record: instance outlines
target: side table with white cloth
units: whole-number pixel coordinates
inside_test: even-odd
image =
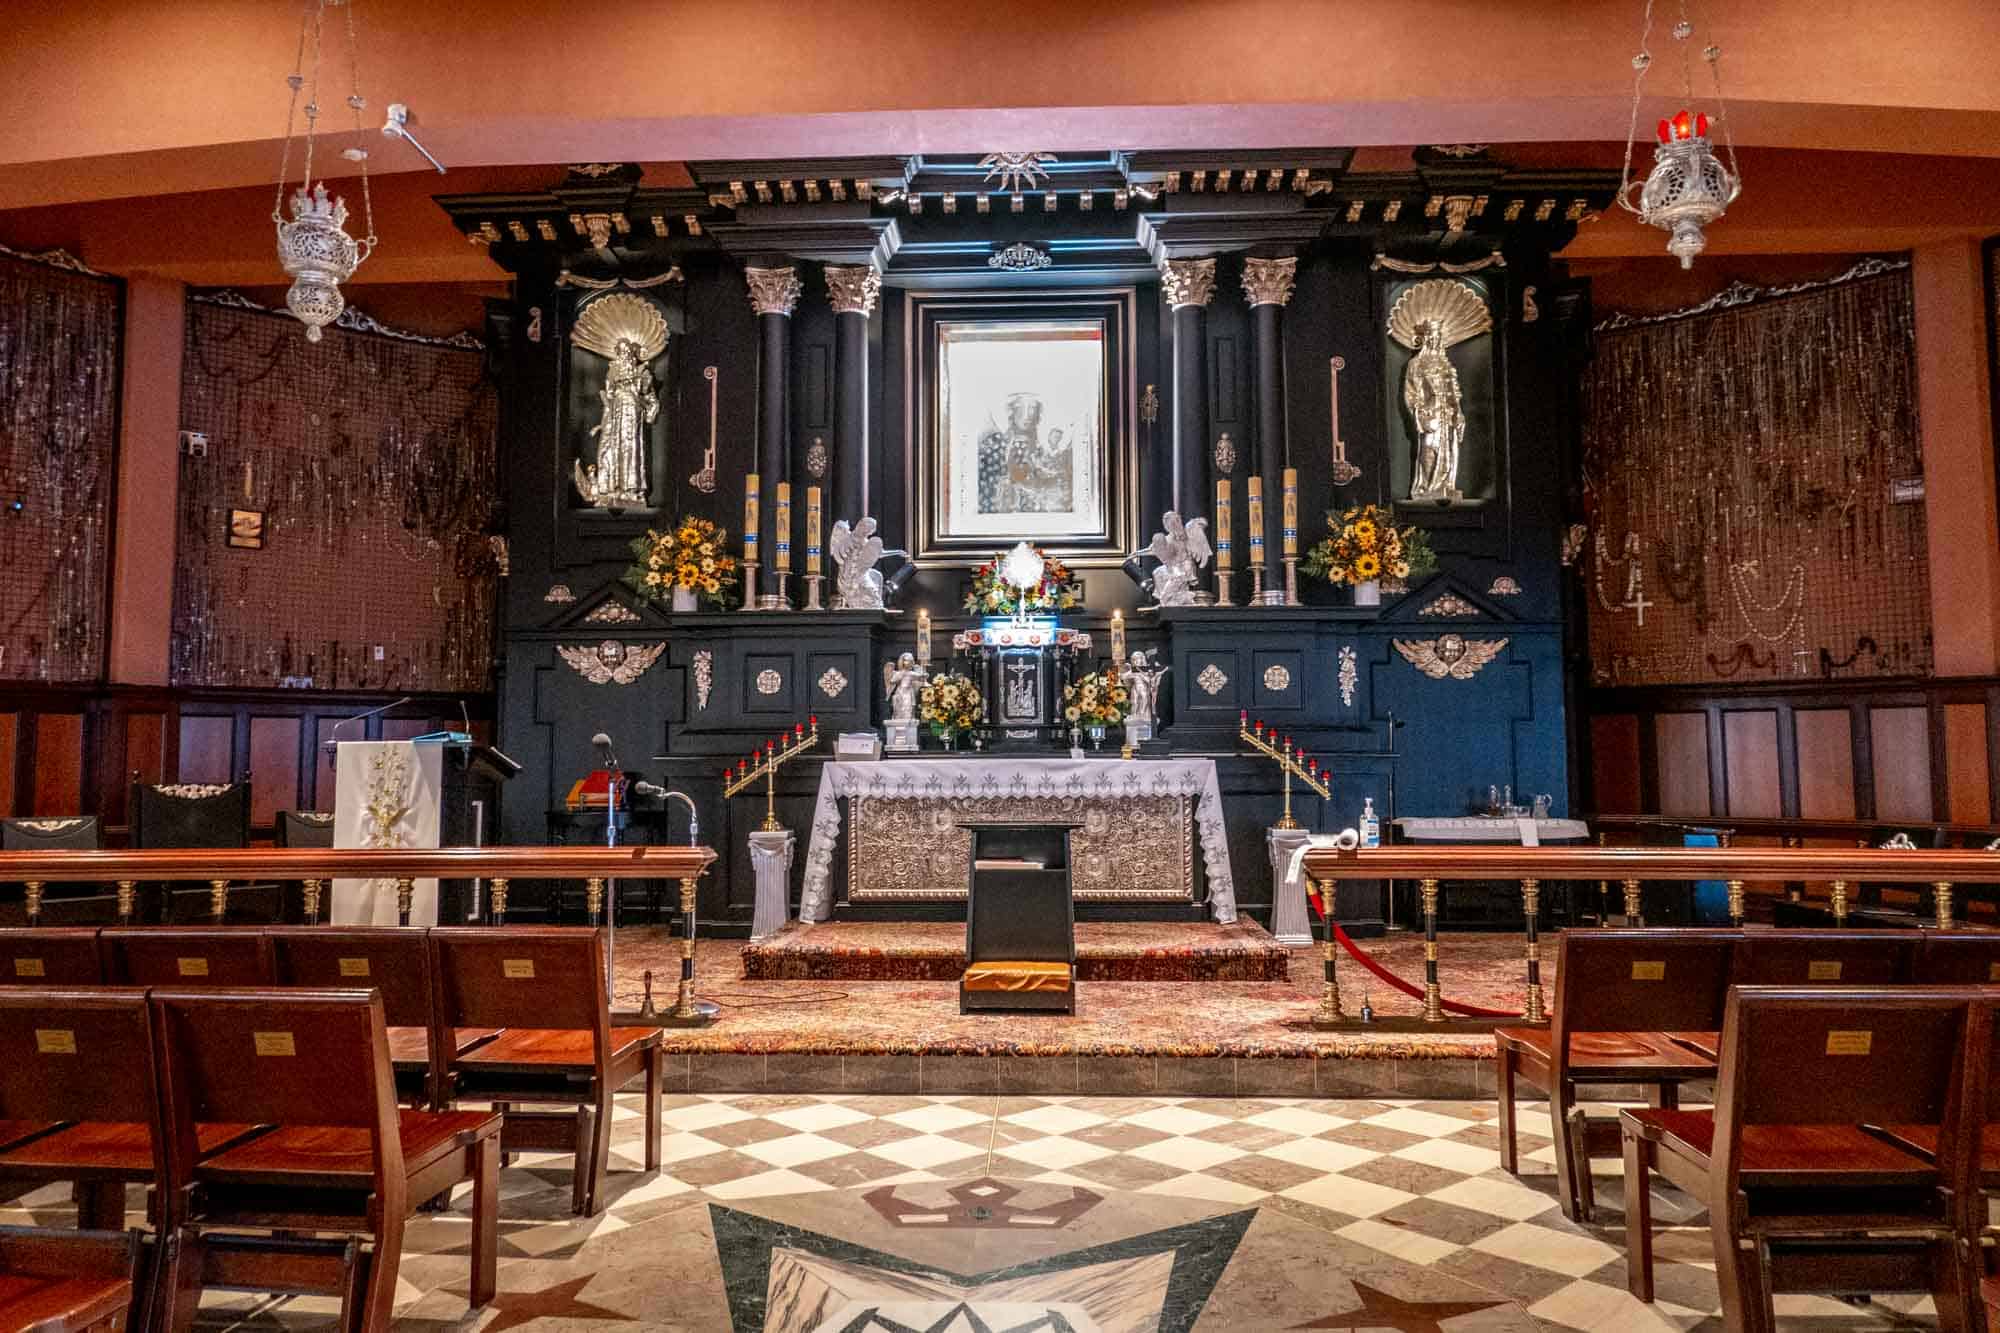
[[[1392,821],[1397,841],[1407,844],[1463,844],[1500,843],[1526,846],[1587,844],[1591,835],[1586,822],[1574,819],[1497,816],[1465,816],[1461,817],[1402,817]],[[1439,898],[1440,926],[1447,929],[1516,929],[1522,925],[1520,887],[1516,882],[1447,881]],[[1542,915],[1568,923],[1574,915],[1568,881],[1543,884]],[[1399,883],[1392,897],[1406,922],[1417,923],[1415,884]]]
[[[800,915],[806,922],[827,920],[834,910],[836,847],[846,835],[846,903],[871,905],[956,903],[966,898],[970,835],[959,825],[981,822],[1072,822],[1071,871],[1074,898],[1079,904],[1200,905],[1204,878],[1207,908],[1218,923],[1236,920],[1236,904],[1216,766],[1208,759],[1121,760],[993,756],[827,763],[823,767],[808,848]]]

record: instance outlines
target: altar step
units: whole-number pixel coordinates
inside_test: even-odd
[[[965,969],[965,929],[962,923],[834,921],[810,925],[795,923],[777,934],[745,946],[742,956],[744,978],[755,980],[957,981]],[[1079,922],[1076,927],[1078,978],[1083,981],[1285,981],[1289,951],[1258,924],[1246,919],[1231,924],[1172,922]]]

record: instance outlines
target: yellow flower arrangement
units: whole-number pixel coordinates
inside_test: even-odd
[[[929,725],[934,735],[942,739],[979,723],[983,718],[983,698],[976,684],[967,676],[954,672],[946,672],[931,678],[922,688],[919,695],[919,719]]]
[[[657,602],[669,602],[676,588],[692,590],[700,600],[715,606],[725,605],[725,595],[737,583],[737,560],[724,552],[727,532],[710,519],[688,516],[664,532],[651,530],[630,544],[634,562],[625,573],[624,582],[648,599]]]
[[[1128,694],[1116,665],[1106,670],[1089,674],[1064,687],[1064,718],[1071,723],[1084,726],[1109,726],[1122,723],[1129,713]]]
[[[1305,573],[1338,584],[1359,584],[1380,578],[1385,574],[1397,578],[1423,577],[1436,569],[1437,559],[1422,530],[1414,526],[1397,528],[1390,512],[1372,504],[1327,514],[1331,534],[1309,550],[1302,564]]]

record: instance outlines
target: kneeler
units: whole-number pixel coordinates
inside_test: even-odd
[[[1967,1201],[1978,1196],[1976,1123],[1982,1116],[1993,1026],[1989,1000],[1976,988],[1734,987],[1725,1014],[1716,1105],[1713,1110],[1624,1109],[1620,1114],[1624,1156],[1628,1286],[1638,1300],[1653,1300],[1651,1173],[1657,1171],[1707,1207],[1726,1327],[1756,1333],[1775,1329],[1774,1291],[1858,1294],[1889,1290],[1930,1290],[1943,1331],[1983,1329],[1978,1261]],[[1896,1141],[1883,1126],[1923,1126],[1939,1147],[1928,1159]]]
[[[1617,1123],[1607,1118],[1591,1119],[1577,1102],[1583,1089],[1638,1085],[1658,1106],[1675,1107],[1681,1084],[1715,1075],[1714,1041],[1738,933],[1730,930],[1568,930],[1560,937],[1553,1015],[1549,1027],[1507,1027],[1495,1031],[1501,1165],[1518,1176],[1514,1086],[1517,1078],[1547,1092],[1562,1211],[1572,1220],[1589,1222],[1594,1208],[1590,1158],[1616,1155]]]
[[[490,1302],[495,1291],[500,1117],[489,1112],[430,1112],[397,1108],[380,996],[372,990],[226,989],[152,992],[163,1086],[171,1189],[162,1229],[174,1238],[162,1267],[160,1327],[178,1333],[190,1328],[204,1286],[331,1294],[342,1298],[342,1328],[377,1333],[390,1327],[406,1217],[415,1202],[473,1183],[469,1303],[474,1311]],[[196,1108],[265,1126],[261,1133],[198,1162],[190,1151]]]

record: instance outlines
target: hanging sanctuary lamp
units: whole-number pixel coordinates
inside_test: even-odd
[[[1721,127],[1728,156],[1727,167],[1712,149],[1708,114],[1691,110],[1694,100],[1692,42],[1696,30],[1687,13],[1687,0],[1680,0],[1680,17],[1671,32],[1681,51],[1684,102],[1681,110],[1658,123],[1654,166],[1643,182],[1632,179],[1632,161],[1644,83],[1653,58],[1648,47],[1652,26],[1654,0],[1647,0],[1640,52],[1631,61],[1636,74],[1619,204],[1645,223],[1669,232],[1667,248],[1688,269],[1706,244],[1704,229],[1724,215],[1725,208],[1739,196],[1742,183],[1720,81],[1720,47],[1712,42],[1701,50],[1713,78],[1717,125]],[[1640,192],[1637,205],[1632,202],[1632,191]]]
[[[323,327],[335,321],[346,307],[339,287],[371,253],[376,243],[367,168],[368,150],[361,145],[362,113],[367,105],[359,90],[358,47],[353,0],[304,0],[299,45],[294,70],[286,79],[291,95],[273,215],[280,263],[293,280],[286,299],[287,308],[305,325],[308,341],[320,341]],[[346,102],[353,113],[357,143],[341,151],[345,160],[359,164],[367,234],[358,242],[344,231],[349,210],[340,196],[329,197],[324,177],[315,182],[312,172],[320,113],[322,33],[328,9],[344,12],[350,89]],[[282,213],[301,92],[305,91],[302,179],[291,197],[291,220]]]

